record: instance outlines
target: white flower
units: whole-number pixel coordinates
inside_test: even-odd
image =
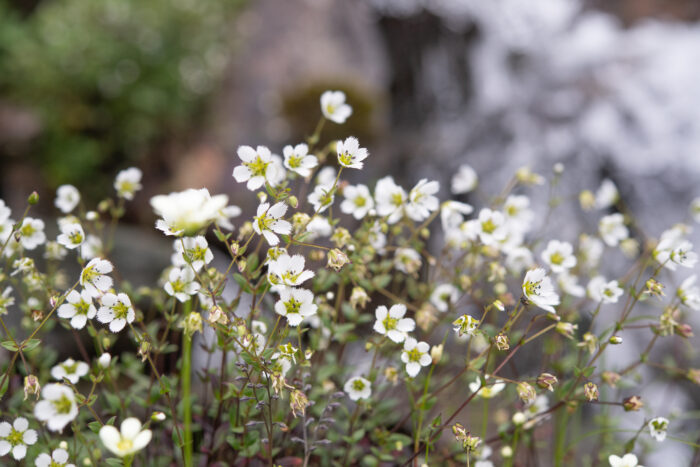
[[[109,323],[109,327],[112,332],[116,333],[122,330],[127,323],[132,323],[135,318],[135,313],[128,296],[124,292],[117,295],[110,293],[106,293],[101,299],[101,306],[97,313],[97,319],[104,324]]]
[[[305,262],[305,258],[300,255],[295,255],[291,256],[287,254],[281,254],[277,259],[269,262],[268,267],[268,280],[273,285],[298,286],[315,275],[313,271],[304,270]]]
[[[346,99],[345,93],[341,91],[329,91],[324,92],[321,96],[320,101],[322,113],[326,119],[342,125],[352,113],[352,109],[349,105],[345,103]]]
[[[304,177],[308,177],[311,173],[311,170],[319,164],[316,156],[308,154],[308,146],[302,143],[295,146],[288,145],[283,148],[284,162],[284,166],[288,169]]]
[[[276,313],[286,317],[290,326],[295,327],[299,325],[303,320],[309,316],[316,314],[317,306],[313,303],[314,297],[312,292],[306,289],[302,289],[287,287],[279,291],[280,295],[280,299],[276,302],[274,306]]]
[[[0,244],[4,244],[8,239],[12,233],[13,229],[14,221],[11,219],[7,218],[5,219],[0,219]]]
[[[0,456],[4,456],[11,451],[14,459],[19,460],[23,459],[26,455],[27,445],[31,445],[35,444],[38,438],[36,431],[32,429],[28,429],[29,424],[26,418],[17,417],[11,426],[8,422],[0,422]]]
[[[595,207],[598,209],[605,209],[614,205],[619,200],[619,193],[617,187],[611,180],[606,178],[602,182],[595,195]]]
[[[274,162],[270,150],[264,146],[257,146],[257,150],[245,145],[238,148],[237,153],[242,162],[240,166],[234,167],[233,176],[238,183],[247,182],[247,188],[252,191],[259,189],[267,180],[270,184],[278,178],[277,172],[278,168]]]
[[[101,368],[105,369],[109,367],[112,358],[110,354],[106,352],[102,354],[101,354],[99,358],[98,359],[98,364]]]
[[[506,383],[501,380],[495,380],[493,384],[489,384],[489,378],[485,376],[485,384],[482,388],[481,384],[481,380],[477,377],[474,382],[469,383],[469,388],[473,393],[478,391],[477,396],[486,399],[492,398],[502,391],[506,387]]]
[[[528,301],[545,310],[551,313],[556,313],[554,306],[559,305],[560,301],[559,297],[555,292],[550,278],[546,274],[545,270],[541,268],[537,268],[528,271],[525,276],[522,287],[524,294]]]
[[[430,346],[425,342],[419,342],[415,339],[411,337],[407,337],[404,343],[404,347],[401,356],[401,360],[406,364],[405,368],[409,376],[414,377],[418,374],[422,366],[427,366],[432,363],[432,359],[429,354],[430,350]]]
[[[66,449],[58,448],[53,450],[51,455],[46,453],[42,453],[36,458],[35,463],[35,467],[75,467],[76,464],[68,463],[69,455]]]
[[[375,250],[381,254],[383,252],[387,242],[386,235],[382,232],[380,223],[375,221],[375,222],[369,230],[368,233],[368,240],[370,244]]]
[[[88,263],[82,270],[79,281],[81,286],[93,297],[97,297],[111,288],[113,283],[111,277],[107,276],[113,270],[113,266],[109,261],[98,258],[94,258],[88,262]]]
[[[20,235],[20,243],[23,248],[31,250],[42,244],[46,241],[46,236],[44,232],[44,223],[42,220],[29,217],[25,217],[19,230]]]
[[[52,383],[45,386],[42,390],[42,400],[37,403],[34,410],[34,414],[37,419],[47,423],[47,426],[50,431],[60,431],[78,415],[78,408],[75,400],[75,396],[71,388],[63,384]]]
[[[677,290],[677,295],[681,301],[681,303],[696,311],[700,311],[700,288],[695,285],[696,275],[692,275],[685,279]]]
[[[473,212],[473,207],[468,204],[450,200],[442,203],[440,216],[443,230],[446,232],[450,230],[458,228],[464,220],[464,216]]]
[[[657,442],[661,442],[665,440],[667,433],[668,426],[669,422],[667,418],[661,417],[657,417],[649,421],[648,425],[650,432],[651,437],[655,439]]]
[[[195,273],[189,266],[182,268],[174,268],[170,270],[168,277],[168,281],[164,286],[165,292],[174,297],[179,301],[183,303],[189,300],[191,296],[196,294],[200,288],[200,284],[195,279]]]
[[[405,207],[407,200],[407,195],[404,189],[396,184],[391,176],[386,176],[378,181],[375,188],[375,197],[377,213],[383,217],[388,217],[387,222],[392,225],[397,222],[402,218],[405,211]]]
[[[456,303],[459,297],[459,290],[451,284],[439,284],[433,291],[430,297],[430,301],[439,311],[444,312],[448,311],[449,307],[455,303]]]
[[[409,193],[409,199],[405,210],[408,217],[419,223],[428,218],[432,212],[436,211],[439,207],[439,199],[434,195],[438,192],[440,187],[439,182],[435,181],[429,181],[426,179],[421,179]]]
[[[324,237],[331,235],[332,231],[332,227],[327,218],[319,215],[315,215],[309,222],[306,227],[306,231],[311,234],[307,237],[308,240],[312,240],[318,238],[319,236]]]
[[[464,335],[474,336],[479,325],[480,321],[476,319],[469,315],[465,315],[467,314],[461,316],[451,324],[455,326],[453,331],[457,332],[460,337]]]
[[[696,197],[698,198],[693,199],[690,205],[689,209],[691,216],[695,222],[700,223],[700,197]],[[0,216],[0,220],[2,218],[1,214]]]
[[[66,214],[72,211],[77,206],[81,199],[80,194],[77,188],[71,185],[62,185],[58,187],[56,194],[56,198],[54,202],[55,206],[62,212]]]
[[[263,203],[258,206],[257,210],[257,214],[254,219],[253,228],[256,233],[264,236],[266,240],[272,247],[279,243],[279,237],[275,234],[290,235],[292,226],[288,221],[281,219],[287,211],[287,205],[283,202],[279,202],[270,207],[270,203]]]
[[[167,195],[158,195],[151,198],[150,203],[156,214],[162,218],[156,221],[156,228],[168,235],[192,234],[216,220],[220,215],[220,211],[228,205],[228,195],[221,195],[211,196],[208,190],[204,189],[190,189],[180,192],[174,192]]]
[[[581,261],[587,268],[592,269],[597,267],[604,250],[604,245],[600,240],[594,237],[586,235],[581,235],[579,243],[579,250],[581,257]]]
[[[0,200],[0,223],[5,221],[9,219],[9,217],[11,214],[11,210],[1,198]]]
[[[573,248],[571,244],[567,242],[563,242],[556,240],[551,240],[541,255],[542,259],[551,269],[555,273],[562,273],[574,267],[577,262],[576,258],[573,254]]]
[[[11,286],[6,286],[3,292],[0,296],[0,315],[8,314],[7,313],[10,306],[14,305],[15,301],[14,297],[11,296],[13,289]]]
[[[610,455],[608,459],[611,467],[644,467],[640,465],[639,466],[637,457],[631,453],[626,453],[622,458],[616,455]]]
[[[618,285],[618,281],[614,280],[609,282],[602,276],[595,276],[589,283],[587,287],[588,293],[589,295],[594,301],[604,303],[616,303],[620,296],[625,292]]]
[[[529,231],[534,215],[533,211],[529,209],[530,204],[530,200],[527,196],[521,195],[511,195],[504,201],[503,211],[506,222],[511,229],[521,232]]]
[[[624,216],[618,212],[617,213],[602,217],[599,222],[599,232],[604,242],[609,246],[614,247],[618,245],[620,241],[628,238],[629,232],[627,228],[624,224]]]
[[[67,254],[67,249],[62,245],[54,241],[50,241],[45,244],[44,258],[53,261],[59,261],[65,258]]]
[[[578,276],[572,275],[567,272],[563,272],[558,275],[557,279],[559,286],[561,290],[570,295],[576,297],[583,297],[585,294],[585,290],[582,286],[578,284]]]
[[[371,395],[371,383],[366,379],[362,377],[353,377],[346,382],[344,386],[344,391],[347,393],[351,400],[356,401],[362,399],[369,399]]]
[[[399,343],[403,342],[406,338],[408,333],[415,329],[415,323],[413,319],[409,318],[404,318],[406,311],[406,306],[402,304],[395,304],[389,309],[385,306],[379,306],[376,310],[376,320],[374,324],[373,329],[380,334],[385,335],[394,342]]]
[[[313,205],[315,213],[318,214],[323,212],[329,208],[334,202],[335,188],[334,183],[329,184],[320,184],[316,185],[312,193],[308,195],[308,201]]]
[[[478,183],[478,176],[471,166],[464,164],[459,167],[457,172],[453,177],[451,181],[451,191],[455,194],[461,194],[469,192],[475,189]]]
[[[85,235],[82,226],[78,223],[61,224],[60,228],[61,234],[58,235],[57,242],[69,249],[74,249],[80,247],[83,243],[85,239]]]
[[[505,219],[502,213],[484,207],[479,213],[478,220],[476,220],[476,225],[478,228],[478,235],[481,242],[485,245],[492,245],[505,239],[508,233],[505,227]]]
[[[58,309],[58,317],[66,319],[71,318],[71,326],[76,329],[82,329],[86,324],[88,319],[92,319],[96,316],[97,310],[93,303],[93,296],[85,289],[80,293],[75,290],[70,291],[66,298],[66,303],[62,304]]]
[[[508,251],[505,262],[506,268],[513,273],[518,275],[522,273],[522,271],[533,266],[534,264],[534,260],[532,252],[526,247],[517,247]]]
[[[374,201],[367,186],[362,184],[354,186],[348,186],[343,189],[344,200],[340,205],[341,212],[352,215],[356,219],[361,219],[365,217],[370,210],[374,208]]]
[[[80,378],[88,373],[89,369],[89,365],[87,363],[80,361],[76,361],[70,358],[51,368],[51,376],[57,380],[62,382],[64,378],[76,385]]]
[[[185,237],[174,241],[174,248],[176,252],[173,256],[173,264],[178,267],[185,266],[189,264],[195,271],[199,271],[213,260],[213,254],[209,248],[208,243],[205,237],[200,235],[195,237]]]
[[[320,185],[333,185],[337,176],[337,172],[335,168],[330,166],[327,166],[320,169],[315,179],[316,183]]]
[[[414,274],[421,268],[421,256],[416,250],[409,248],[398,248],[395,250],[394,263],[394,267],[401,272],[408,274]]]
[[[121,424],[119,431],[113,426],[109,425],[105,425],[100,429],[99,434],[101,441],[107,449],[119,457],[124,457],[135,453],[144,448],[150,441],[153,433],[149,430],[142,430],[142,424],[138,419],[132,417],[125,419]]]
[[[134,194],[142,188],[141,182],[142,176],[142,172],[139,168],[131,167],[119,172],[116,177],[114,183],[114,187],[117,193],[118,197],[128,200],[133,200]]]
[[[85,260],[90,260],[98,256],[102,253],[103,245],[101,239],[97,236],[88,234],[80,249],[80,257]]]
[[[234,225],[230,222],[230,218],[237,217],[241,214],[242,211],[241,208],[235,205],[229,205],[219,210],[216,217],[215,222],[219,227],[229,230],[234,230]]]
[[[665,261],[665,266],[671,270],[675,270],[677,264],[678,265],[688,268],[693,268],[697,262],[698,256],[693,250],[693,245],[688,241],[683,240],[678,242],[673,245],[672,249],[666,250],[662,250],[656,259],[659,259],[668,254],[668,261]]]

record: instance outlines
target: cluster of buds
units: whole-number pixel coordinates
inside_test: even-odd
[[[663,284],[660,283],[651,277],[646,283],[646,288],[644,293],[651,296],[662,297],[665,295],[663,290],[664,288]]]
[[[467,453],[475,451],[481,442],[481,438],[477,436],[473,436],[459,423],[457,423],[451,427],[456,439],[462,443],[462,447]]]

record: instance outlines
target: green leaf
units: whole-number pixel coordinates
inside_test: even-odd
[[[18,347],[17,346],[14,342],[10,340],[8,340],[0,342],[0,345],[6,349],[11,351],[14,352],[18,351]]]
[[[38,339],[31,339],[23,345],[23,349],[26,351],[30,351],[37,347],[40,343],[41,341]]]

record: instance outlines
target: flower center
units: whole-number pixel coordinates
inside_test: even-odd
[[[298,314],[300,311],[300,307],[303,304],[292,297],[286,302],[284,302],[287,314]]]
[[[13,428],[12,428],[10,433],[6,438],[7,441],[13,446],[24,444],[23,439],[23,432],[18,431]]]
[[[564,261],[564,257],[560,252],[556,252],[550,256],[550,262],[553,264],[557,265],[561,265]]]
[[[355,391],[362,391],[365,387],[365,385],[363,381],[358,379],[354,381],[353,380],[352,386]]]
[[[356,207],[363,207],[366,205],[367,201],[365,197],[359,196],[354,199],[354,203]]]
[[[404,200],[402,194],[399,192],[397,192],[391,195],[391,204],[392,204],[398,207],[402,205]]]
[[[66,414],[70,413],[73,405],[73,402],[64,394],[58,399],[52,401],[53,409],[59,414]]]
[[[495,223],[490,219],[486,221],[481,223],[482,231],[486,233],[493,233],[496,229],[497,227]]]
[[[408,358],[410,362],[419,362],[422,356],[422,354],[416,347],[407,352]]]
[[[121,302],[117,302],[112,308],[116,319],[125,319],[127,316],[129,310],[128,306]],[[182,285],[179,290],[181,291],[185,286]],[[177,291],[179,289],[175,289],[175,287],[173,284],[173,289]],[[183,284],[179,281],[176,281],[180,284]]]
[[[251,172],[253,177],[258,176],[264,176],[267,168],[270,162],[265,162],[258,156],[253,162],[245,163],[244,164]]]
[[[121,451],[127,451],[131,450],[133,446],[133,442],[129,439],[121,438],[119,442],[117,444],[117,448]]]
[[[346,151],[339,155],[339,159],[342,165],[349,165],[353,163],[353,158],[351,154],[347,151]]]
[[[293,168],[299,168],[301,165],[302,157],[296,156],[297,155],[293,155],[289,157],[288,162],[289,166]]]
[[[395,329],[398,323],[398,320],[389,316],[387,316],[383,321],[384,326],[387,331]]]

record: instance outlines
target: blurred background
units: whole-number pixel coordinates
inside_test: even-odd
[[[573,205],[580,189],[595,189],[605,177],[615,181],[624,202],[650,237],[687,218],[688,203],[700,193],[700,3],[696,0],[159,0],[0,0],[0,196],[17,210],[33,189],[50,200],[56,187],[67,182],[79,188],[86,200],[95,202],[112,193],[113,176],[124,167],[137,166],[144,171],[144,188],[130,208],[127,221],[151,233],[154,217],[147,202],[151,195],[191,187],[208,187],[212,193],[225,193],[248,214],[255,199],[231,178],[237,146],[265,144],[278,154],[284,144],[296,144],[311,133],[319,117],[319,95],[326,89],[343,89],[355,111],[345,126],[327,124],[324,138],[356,135],[372,154],[361,175],[368,184],[389,172],[407,188],[425,176],[442,181],[441,197],[446,198],[450,177],[461,163],[469,163],[479,172],[481,192],[495,195],[518,167],[526,165],[546,175],[556,161],[566,165],[562,193]],[[570,241],[580,231],[595,232],[597,216],[578,216],[575,208],[554,217],[547,229]],[[698,391],[660,388],[653,394],[674,397],[679,410],[697,410],[700,404]],[[660,457],[690,459],[692,451],[662,451]],[[545,205],[547,189],[531,193],[534,204]],[[689,237],[699,245],[697,231]]]

